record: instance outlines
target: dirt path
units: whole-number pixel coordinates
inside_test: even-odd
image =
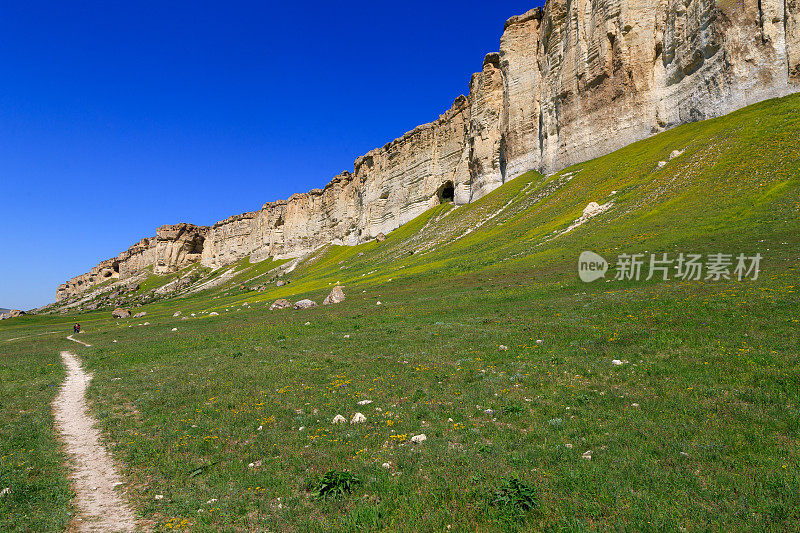
[[[100,434],[95,426],[96,420],[89,414],[85,394],[92,376],[83,371],[76,356],[68,352],[60,352],[68,372],[66,381],[53,404],[56,428],[63,439],[66,451],[70,457],[72,470],[71,478],[76,495],[75,503],[81,513],[71,524],[70,530],[89,532],[129,532],[138,531],[133,511],[123,500],[119,492],[122,482],[109,454],[100,442]]]
[[[91,347],[91,345],[77,339],[73,338],[73,336],[71,335],[67,337],[67,339],[72,341],[83,345],[87,347]]]

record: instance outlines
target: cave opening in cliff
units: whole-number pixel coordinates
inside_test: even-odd
[[[447,181],[439,188],[438,195],[441,204],[448,202],[454,202],[455,191],[453,181]]]
[[[118,261],[114,261],[112,264],[112,268],[114,273],[118,275],[120,271],[120,266]]]

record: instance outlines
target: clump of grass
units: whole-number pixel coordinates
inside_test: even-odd
[[[519,519],[526,513],[532,511],[538,511],[540,504],[534,487],[515,478],[504,478],[499,487],[493,492],[491,500],[492,505],[500,508],[506,515],[515,519]]]
[[[362,480],[348,471],[332,471],[326,473],[316,487],[314,492],[316,497],[322,499],[341,497],[352,492],[355,487],[361,485]]]

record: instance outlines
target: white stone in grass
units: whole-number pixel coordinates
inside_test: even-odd
[[[340,414],[337,414],[332,420],[332,424],[339,424],[346,423],[346,419]]]
[[[637,403],[632,403],[631,406],[635,408],[639,408],[641,406]]]
[[[379,306],[383,304],[379,301],[377,301],[376,304],[377,305]]]
[[[196,315],[197,314],[193,313],[192,312],[191,317],[196,317]]]
[[[366,422],[366,417],[363,413],[358,412],[353,415],[353,416],[350,422],[352,424],[357,424]]]
[[[308,326],[312,324],[310,322],[306,322],[305,325]]]
[[[219,316],[219,313],[215,312],[211,312],[210,314],[209,312],[209,316]]]
[[[536,341],[536,344],[539,345],[543,344],[543,340],[540,339]]]
[[[177,317],[181,316],[181,311],[176,311],[173,315],[173,317]]]
[[[363,400],[358,402],[358,405],[362,406],[371,404],[374,401],[370,400]]]
[[[182,320],[188,320],[188,317],[185,317],[185,316],[180,319]]]
[[[171,331],[174,332],[178,331],[178,328],[174,327],[176,328],[172,328]]]
[[[148,326],[151,324],[148,322],[146,322],[142,325],[144,326]]]
[[[260,425],[257,429],[257,431],[262,431],[263,429],[263,425]]]
[[[304,431],[305,430],[305,426],[301,426],[298,430],[300,432]]]
[[[592,453],[594,453],[590,450],[588,450],[582,454],[582,458],[584,459],[591,460],[592,458]]]
[[[566,443],[568,444],[565,444],[565,448],[570,449],[574,448],[572,447],[574,446],[570,443]]]
[[[115,340],[112,340],[112,343],[116,343],[119,341]]]
[[[11,489],[10,487],[7,487],[3,489],[0,492],[0,497],[2,497],[10,493]]]
[[[213,498],[211,499],[206,502],[207,504],[211,504],[216,502],[219,500],[215,498]]]
[[[507,351],[508,349],[508,347],[504,345],[499,345],[499,350],[503,351]]]
[[[427,438],[425,434],[421,434],[411,437],[411,442],[416,443],[421,443],[427,440]]]
[[[385,462],[382,464],[382,468],[387,469],[387,470],[391,469],[391,464],[389,462]]]
[[[158,495],[155,495],[155,500],[161,500],[165,497],[164,496],[160,494],[156,494]]]
[[[611,361],[612,365],[616,366],[620,366],[624,363],[620,360],[616,359]]]

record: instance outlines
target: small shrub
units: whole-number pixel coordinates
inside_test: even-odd
[[[505,512],[515,517],[519,516],[526,512],[539,510],[539,501],[534,488],[516,478],[508,478],[503,480],[499,488],[492,494],[491,504],[500,508]]]
[[[317,498],[332,498],[344,496],[347,493],[351,493],[354,488],[362,483],[361,479],[346,471],[329,471],[324,475],[322,479],[316,487],[315,494]]]

